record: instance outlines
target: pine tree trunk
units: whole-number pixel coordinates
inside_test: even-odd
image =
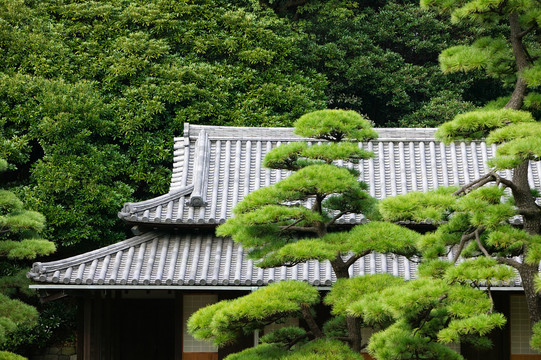
[[[517,68],[517,81],[513,92],[510,99],[505,107],[508,108],[517,110],[521,109],[526,92],[527,85],[521,76],[522,71],[529,66],[529,62],[522,40],[523,37],[518,14],[516,13],[511,13],[509,18],[510,32],[511,30],[510,39]]]
[[[541,234],[541,209],[536,205],[535,200],[531,193],[528,179],[529,161],[526,161],[514,169],[513,176],[513,183],[517,186],[513,191],[513,195],[516,205],[523,220],[523,229],[528,233],[532,235]],[[530,66],[527,54],[522,41],[524,34],[521,28],[518,13],[511,13],[509,17],[510,31],[510,39],[517,68],[517,80],[515,88],[509,101],[505,107],[511,109],[520,110],[523,104],[523,100],[526,94],[527,85],[521,76],[523,70]],[[538,264],[534,265],[523,264],[517,268],[521,277],[524,290],[530,318],[530,326],[541,320],[541,299],[535,290],[534,281],[539,272],[539,268]],[[527,255],[527,248],[524,254]]]
[[[347,316],[346,321],[348,333],[350,340],[350,345],[353,351],[357,352],[361,352],[362,346],[361,342],[362,340],[361,335],[361,331],[359,321],[359,319],[351,316]]]
[[[350,345],[353,351],[360,352],[362,348],[362,344],[361,329],[359,319],[351,316],[346,316],[346,323]],[[346,279],[350,277],[349,275],[348,268],[345,263],[339,255],[338,257],[330,262],[336,275],[337,279]]]
[[[516,186],[513,190],[513,195],[515,202],[523,221],[523,228],[528,234],[535,235],[541,234],[541,209],[536,205],[535,200],[531,193],[528,179],[529,161],[526,161],[514,169],[513,176],[513,182]],[[537,322],[541,320],[541,299],[535,289],[534,280],[539,272],[539,268],[538,264],[530,265],[524,263],[517,268],[521,277],[527,303],[530,320],[530,328]],[[526,247],[524,257],[527,253],[528,249]]]
[[[537,275],[539,271],[538,265],[528,265],[524,264],[519,270],[519,273],[522,279],[522,283],[524,290],[529,314],[530,324],[530,329],[537,322],[541,321],[541,300],[537,293],[535,289],[534,280]]]

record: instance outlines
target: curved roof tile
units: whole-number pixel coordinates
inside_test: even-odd
[[[119,214],[120,218],[132,223],[165,224],[213,224],[222,223],[231,216],[233,207],[249,193],[255,190],[275,183],[290,174],[286,171],[264,169],[261,164],[264,157],[272,148],[291,141],[308,140],[293,134],[292,128],[246,128],[186,125],[184,138],[176,138],[174,170],[169,194],[143,202],[126,204]],[[413,129],[378,129],[379,139],[359,145],[376,153],[374,158],[350,165],[361,172],[360,179],[368,183],[371,195],[380,199],[417,190],[423,191],[441,186],[466,184],[488,171],[486,160],[494,155],[495,147],[481,142],[443,144],[434,140],[435,129]],[[534,187],[541,188],[541,163],[537,162],[531,167],[530,180]],[[363,216],[351,214],[340,218],[337,224],[359,223],[363,221]]]
[[[252,260],[247,259],[244,249],[229,238],[217,238],[210,232],[188,233],[173,233],[152,231],[143,235],[134,237],[107,247],[62,260],[44,263],[35,263],[28,277],[36,282],[50,284],[81,285],[160,285],[227,286],[231,285],[244,286],[261,286],[275,281],[290,280],[306,281],[317,286],[330,286],[336,279],[329,262],[310,261],[292,266],[265,269],[257,268]],[[357,261],[350,269],[351,275],[389,273],[407,280],[415,278],[417,264],[401,256],[387,255],[372,253]]]

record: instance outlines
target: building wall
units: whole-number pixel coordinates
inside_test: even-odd
[[[38,354],[34,356],[30,356],[28,360],[77,360],[76,344],[70,343],[62,344],[55,346],[49,347],[45,349]]]
[[[509,321],[510,325],[511,353],[511,360],[541,360],[541,354],[537,351],[530,348],[529,342],[531,334],[530,331],[530,324],[527,306],[525,296],[521,294],[515,294],[510,296],[510,317]]]
[[[145,291],[116,291],[107,292],[88,292],[82,300],[77,356],[60,352],[56,349],[51,350],[43,357],[33,358],[29,360],[145,360],[152,358],[183,360],[220,360],[228,355],[254,345],[255,336],[247,336],[232,346],[218,349],[210,344],[195,340],[187,333],[185,323],[189,316],[199,308],[216,301],[238,297],[248,293],[236,291],[205,292]],[[541,355],[529,348],[529,325],[524,296],[519,293],[504,292],[493,292],[497,312],[501,312],[509,319],[506,327],[490,334],[494,347],[487,351],[479,351],[464,344],[461,348],[462,355],[468,360],[541,360]],[[323,305],[317,312],[320,325],[326,320],[327,309]],[[363,354],[364,358],[369,359],[368,354]],[[366,339],[369,334],[363,334]]]

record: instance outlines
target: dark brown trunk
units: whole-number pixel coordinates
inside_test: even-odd
[[[524,264],[518,269],[521,277],[528,309],[530,321],[530,328],[537,322],[541,320],[541,300],[537,293],[536,289],[535,291],[534,279],[537,275],[539,271],[538,265],[528,265]]]
[[[357,352],[361,352],[362,346],[361,327],[358,319],[352,316],[346,316],[346,322],[349,342],[352,349]],[[348,272],[349,266],[345,263],[339,255],[338,257],[330,262],[336,275],[337,279],[346,279],[350,277]]]
[[[311,331],[315,338],[321,338],[325,336],[315,321],[310,310],[309,306],[305,304],[301,304],[301,311],[310,331]]]
[[[529,66],[528,58],[522,40],[522,30],[520,26],[519,15],[516,13],[511,13],[509,18],[510,30],[510,42],[511,42],[517,68],[517,81],[513,92],[510,99],[505,107],[508,108],[517,110],[521,109],[526,92],[527,86],[521,76],[523,70]]]
[[[359,319],[351,316],[347,316],[346,319],[347,326],[351,349],[356,352],[360,352],[362,348],[362,342]]]
[[[541,234],[541,210],[535,202],[535,198],[531,195],[531,190],[528,179],[529,165],[529,161],[526,161],[514,169],[512,181],[516,187],[513,190],[513,197],[518,210],[523,219],[523,227],[525,231],[532,235]]]
[[[344,279],[349,278],[348,266],[346,264],[339,255],[338,257],[331,261],[331,265],[335,274],[337,278],[338,279]]]

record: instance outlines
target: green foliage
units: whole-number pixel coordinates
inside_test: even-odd
[[[321,110],[306,114],[300,117],[295,124],[295,128],[294,132],[299,135],[304,137],[320,139],[336,142],[344,140],[353,141],[363,141],[377,138],[377,132],[373,130],[369,122],[360,115],[354,111],[336,110]]]
[[[333,360],[338,358],[346,360],[362,360],[363,356],[353,351],[345,344],[337,340],[327,340],[321,339],[309,343],[290,355],[283,359],[296,360]]]
[[[541,349],[541,323],[539,322],[538,322],[533,325],[533,334],[530,341],[530,346],[534,349],[538,350]]]
[[[366,137],[375,135],[368,122],[352,111],[326,110],[303,115],[296,123],[296,132],[304,136],[310,136],[333,141],[327,143],[310,145],[306,142],[290,143],[279,147],[269,152],[264,161],[267,166],[296,170],[286,178],[274,185],[254,191],[246,196],[233,210],[236,216],[217,228],[218,236],[232,236],[234,240],[243,244],[249,251],[249,256],[259,260],[258,265],[264,267],[277,266],[283,264],[291,265],[312,259],[327,260],[336,259],[341,253],[356,252],[361,244],[354,233],[351,240],[341,243],[330,235],[326,239],[325,236],[338,218],[347,213],[364,213],[370,215],[374,214],[375,200],[367,193],[366,184],[358,181],[357,174],[346,167],[338,167],[333,160],[343,160],[353,163],[372,154],[360,148],[357,141]],[[374,241],[366,247],[383,245]],[[354,139],[355,143],[345,141]]]
[[[373,335],[368,346],[369,352],[378,359],[447,358],[461,359],[461,356],[445,347],[444,344],[461,341],[463,336],[482,337],[494,328],[503,326],[506,322],[502,315],[491,313],[491,301],[486,294],[467,286],[451,285],[446,281],[426,278],[407,282],[400,286],[389,287],[363,296],[350,304],[349,311],[369,323],[374,324],[391,323],[391,325]]]
[[[43,231],[45,227],[45,217],[40,213],[25,209],[23,202],[11,191],[0,189],[0,257],[7,257],[11,259],[33,259],[39,255],[48,255],[54,252],[56,248],[53,242],[39,238],[39,233]]]
[[[448,268],[445,274],[445,278],[451,283],[460,283],[478,286],[488,286],[488,287],[500,285],[503,283],[507,283],[513,279],[516,275],[513,269],[508,266],[498,264],[494,258],[480,257],[479,258],[466,260],[454,266]]]
[[[306,336],[306,331],[298,327],[285,327],[273,331],[270,333],[265,335],[260,338],[260,342],[263,344],[269,344],[278,343],[286,346],[290,343],[298,338],[302,338],[302,337]]]
[[[374,334],[368,348],[370,354],[379,359],[385,360],[433,358],[448,360],[464,360],[462,356],[444,345],[432,341],[428,338],[419,336],[415,337],[410,337],[410,330],[404,325],[398,323],[382,331]]]
[[[461,100],[461,95],[445,90],[433,97],[420,108],[400,119],[398,125],[401,127],[436,127],[447,121],[451,120],[458,114],[474,110],[475,106],[472,102]]]
[[[351,351],[348,346],[337,340],[317,340],[301,347],[295,351],[288,351],[274,345],[268,344],[262,344],[255,347],[244,350],[240,353],[229,355],[225,360],[258,360],[263,359],[276,360],[280,359],[285,360],[332,360],[338,358],[348,360],[363,360],[362,356]]]
[[[3,360],[27,360],[26,358],[19,355],[15,354],[5,351],[0,351],[0,359]]]
[[[541,63],[540,61],[536,61],[533,66],[525,70],[522,74],[522,75],[529,86],[534,87],[539,87],[541,84]]]
[[[240,352],[229,355],[224,360],[273,360],[283,359],[287,355],[287,351],[281,347],[274,344],[261,344],[254,347],[247,348]]]
[[[417,250],[415,245],[421,235],[413,230],[387,222],[373,221],[362,225],[355,226],[348,234],[348,238],[347,243],[351,250],[355,254],[362,254],[366,252],[375,251],[381,253],[393,253],[411,257],[417,254]]]
[[[332,307],[332,313],[335,315],[346,315],[349,313],[351,304],[367,294],[375,294],[389,287],[394,287],[402,285],[405,282],[401,279],[388,274],[378,274],[376,275],[368,275],[360,277],[356,277],[349,279],[338,279],[336,283],[325,297],[324,302]]]
[[[310,159],[321,160],[330,163],[337,160],[349,160],[353,163],[358,163],[358,160],[363,159],[368,159],[374,156],[373,152],[367,151],[357,146],[359,145],[352,143],[331,143],[329,144],[313,145],[303,151],[302,155]]]
[[[220,302],[199,310],[191,316],[187,323],[188,329],[194,337],[200,339],[211,340],[217,345],[223,345],[233,342],[240,334],[249,334],[258,329],[262,329],[266,324],[297,315],[301,310],[301,306],[309,306],[319,302],[319,294],[317,289],[306,283],[295,281],[283,281],[269,285],[241,298]]]
[[[291,142],[291,143],[276,147],[267,153],[265,157],[263,162],[263,166],[273,169],[280,169],[297,170],[301,168],[299,161],[302,156],[303,150],[307,149],[307,144],[303,142]]]
[[[242,1],[179,2],[167,3],[157,1],[132,3],[113,1],[48,1],[0,5],[0,42],[3,46],[0,74],[0,156],[11,162],[12,177],[24,185],[25,200],[47,217],[49,224],[46,235],[62,245],[77,245],[83,250],[118,241],[124,237],[124,228],[115,214],[122,203],[163,193],[168,189],[173,136],[181,134],[184,122],[215,124],[285,126],[304,112],[324,108],[323,89],[326,83],[323,77],[297,62],[303,55],[300,47],[306,36],[292,30],[288,21],[254,3]]]
[[[391,197],[383,199],[380,203],[379,208],[381,214],[384,219],[390,221],[413,221],[418,222],[427,221],[439,222],[447,219],[447,216],[451,211],[455,201],[452,194],[457,188],[451,187],[447,188],[441,187],[437,189],[424,192],[426,193],[413,191],[397,197]]]
[[[456,102],[468,101],[483,102],[501,91],[496,83],[487,84],[481,83],[479,74],[472,75],[454,74],[450,77],[438,71],[437,56],[445,47],[465,43],[478,29],[460,25],[453,26],[434,12],[421,9],[415,1],[373,1],[360,3],[355,1],[343,0],[324,1],[318,0],[308,2],[296,8],[290,16],[298,20],[293,26],[309,35],[304,50],[306,64],[325,74],[329,82],[325,90],[328,107],[354,110],[367,116],[378,126],[388,126],[398,123],[408,126],[427,126],[438,125],[450,119],[456,113],[446,114],[444,102],[430,103],[432,99],[450,90]],[[479,92],[478,86],[484,90]],[[432,119],[428,123],[425,118]]]
[[[2,262],[2,267],[10,267],[17,268],[16,264],[9,260],[34,259],[38,256],[48,255],[56,250],[55,244],[47,240],[38,237],[45,227],[45,217],[40,213],[26,209],[22,201],[11,191],[0,189],[0,257],[7,259]],[[28,281],[21,281],[21,274],[14,270],[10,272],[2,269],[0,281],[0,344],[6,342],[12,334],[25,327],[32,327],[36,325],[39,314],[35,308],[13,297],[27,292]],[[8,359],[16,359],[20,357],[9,352],[2,351],[0,357]],[[3,161],[3,169],[7,168],[7,162]]]
[[[38,313],[35,308],[16,299],[12,299],[0,293],[0,342],[4,342],[8,334],[15,331],[22,326],[35,325],[38,318]]]
[[[516,213],[511,202],[500,202],[505,192],[499,187],[480,187],[459,199],[456,186],[441,188],[424,193],[416,192],[381,201],[379,209],[384,219],[395,221],[428,221],[438,225],[438,229],[425,235],[387,221],[372,221],[347,229],[332,227],[333,221],[342,214],[369,208],[373,202],[365,192],[366,186],[359,183],[347,169],[336,166],[334,160],[355,157],[358,145],[339,142],[314,145],[290,143],[269,153],[266,164],[295,171],[277,184],[248,194],[234,209],[235,216],[217,229],[217,235],[232,237],[250,251],[250,255],[261,267],[289,266],[315,259],[330,261],[338,279],[324,299],[334,316],[323,328],[324,337],[358,337],[349,332],[353,323],[373,327],[377,332],[369,342],[369,350],[377,357],[393,359],[432,358],[462,359],[460,355],[444,346],[448,342],[461,341],[487,345],[486,332],[503,325],[505,321],[501,315],[492,313],[491,298],[474,287],[490,286],[510,280],[516,274],[507,267],[498,265],[495,260],[480,258],[455,266],[438,258],[447,255],[450,246],[467,246],[470,252],[481,253],[474,238],[461,245],[462,232],[480,224],[495,232],[508,227],[506,220]],[[244,331],[264,326],[264,320],[271,322],[302,311],[299,307],[283,309],[277,304],[264,315],[257,315],[261,310],[251,302],[257,293],[259,303],[273,303],[274,295],[259,291],[236,300],[216,304],[199,311],[190,320],[190,331],[197,337],[211,340],[222,345],[232,341],[241,331],[238,321]],[[407,282],[388,274],[372,275],[350,278],[347,274],[348,267],[357,259],[372,252],[389,253],[408,257],[425,256],[419,272],[424,278]],[[303,357],[303,351],[323,340],[311,341],[316,332],[310,324],[311,333],[289,328],[277,331],[264,338],[264,346],[242,352],[238,358],[255,358],[268,348],[269,358]],[[327,124],[327,112],[316,112],[299,120],[300,125],[314,131],[300,134],[334,141],[353,137],[348,126],[324,127],[325,133],[320,135],[318,125],[311,117],[323,114],[323,124]],[[496,246],[496,241],[490,243],[484,234],[479,240],[486,246]],[[348,114],[341,119],[349,121],[349,113],[332,111],[331,115]],[[304,338],[308,345],[295,345],[295,339]],[[307,358],[326,358],[324,354],[309,354]],[[514,250],[501,246],[503,254]],[[308,164],[313,160],[326,162]]]
[[[492,131],[510,124],[535,122],[530,112],[512,110],[514,109],[501,109],[490,111],[475,111],[457,115],[453,120],[442,125],[436,132],[436,137],[446,143],[463,140],[469,141],[481,139],[485,137]]]
[[[40,352],[48,346],[54,345],[63,342],[67,340],[74,341],[74,329],[76,329],[77,307],[71,302],[63,300],[38,305],[39,317],[36,324],[21,326],[13,333],[8,334],[7,339],[0,345],[0,350],[4,350],[18,353],[29,357],[36,353]]]

